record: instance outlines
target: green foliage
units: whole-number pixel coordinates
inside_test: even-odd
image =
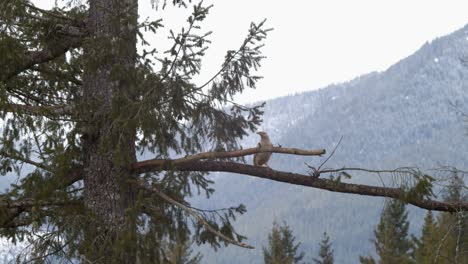
[[[465,212],[447,213],[440,213],[436,218],[431,211],[427,212],[421,232],[420,238],[413,237],[412,240],[408,239],[408,230],[409,224],[404,202],[396,200],[391,200],[387,202],[382,213],[380,222],[375,231],[375,239],[374,243],[379,257],[379,262],[370,256],[364,257],[360,256],[360,263],[366,264],[381,263],[419,263],[426,264],[441,263],[445,264],[454,263],[466,263],[468,259],[468,232],[466,231],[468,227],[468,219]],[[457,170],[451,172],[449,180],[449,185],[444,189],[443,194],[444,201],[455,203],[465,201],[467,196],[464,193],[464,183],[462,178],[458,174]],[[420,174],[431,182],[433,177]],[[432,196],[432,191],[429,192]]]
[[[360,263],[363,264],[376,264],[376,262],[373,257],[367,256],[368,257],[360,256],[359,259]]]
[[[410,169],[409,172],[413,183],[411,187],[406,187],[407,191],[405,196],[402,200],[407,201],[418,199],[430,199],[435,197],[435,194],[433,192],[433,182],[436,180],[432,176],[425,174],[418,170]]]
[[[178,32],[171,30],[169,36],[164,36],[157,30],[163,26],[161,20],[147,21],[136,25],[136,14],[129,9],[116,4],[112,19],[107,26],[117,28],[119,32],[113,38],[88,29],[84,19],[89,17],[91,6],[77,1],[67,1],[51,10],[42,10],[22,0],[0,2],[0,107],[2,122],[0,141],[0,174],[5,175],[13,171],[22,177],[20,182],[0,196],[0,226],[0,234],[14,241],[30,241],[33,255],[41,258],[50,255],[65,259],[76,258],[85,263],[91,252],[112,256],[108,258],[117,261],[129,251],[136,250],[136,255],[143,264],[156,259],[163,263],[198,263],[201,259],[200,254],[189,258],[188,240],[199,244],[208,243],[216,249],[225,243],[178,207],[156,196],[130,189],[136,180],[157,186],[173,199],[190,206],[185,200],[192,195],[204,193],[208,198],[213,191],[205,173],[185,172],[150,173],[119,182],[122,193],[131,192],[135,199],[125,212],[125,221],[121,224],[137,229],[118,232],[109,237],[91,220],[96,217],[84,202],[86,182],[72,177],[87,174],[82,168],[90,158],[88,150],[84,148],[84,142],[98,141],[99,153],[113,153],[107,158],[114,168],[126,171],[130,162],[136,160],[135,152],[161,158],[187,155],[206,150],[230,150],[238,147],[238,140],[257,128],[261,121],[262,106],[247,107],[230,102],[234,96],[247,88],[254,88],[260,77],[254,74],[263,59],[261,48],[268,32],[263,21],[258,24],[252,23],[244,40],[240,40],[238,49],[228,51],[218,73],[200,85],[193,80],[200,73],[202,59],[211,42],[209,38],[211,32],[202,32],[202,24],[212,8],[200,2],[172,1],[176,7],[192,7],[192,12],[187,19],[187,25]],[[232,222],[247,210],[241,205],[219,210],[194,209],[219,232],[238,241],[245,238],[234,230]],[[158,53],[154,48],[146,50],[150,43],[143,31],[158,38],[168,38],[174,42],[168,51]],[[89,83],[104,70],[101,89],[89,93]],[[144,47],[140,54],[133,54],[131,46],[139,41]],[[83,28],[83,36],[68,34],[66,28]],[[27,207],[7,208],[7,202],[29,203]],[[58,113],[53,110],[64,106],[71,110],[66,113]],[[122,137],[128,136],[136,142],[123,142]],[[106,85],[115,89],[110,92],[104,89]],[[116,58],[130,58],[125,63]],[[42,55],[44,59],[30,63]],[[115,247],[109,251],[106,243]],[[27,106],[18,109],[14,105]]]
[[[378,225],[374,232],[375,238],[374,243],[380,264],[403,263],[414,263],[412,256],[413,243],[408,237],[408,233],[409,223],[407,219],[407,212],[405,203],[399,200],[395,200],[387,200]],[[373,263],[374,261],[372,257],[360,257],[361,263]]]
[[[200,264],[202,259],[202,255],[199,253],[195,254],[193,257],[191,256],[193,252],[189,247],[186,240],[181,240],[183,241],[171,242],[173,243],[168,246],[168,251],[166,254],[167,260],[166,260],[168,264]],[[163,261],[160,262],[164,263]]]
[[[434,231],[437,238],[436,248],[434,258],[434,262],[439,263],[466,263],[468,260],[468,216],[465,212],[458,212],[454,213],[440,213],[437,219],[437,229]],[[444,190],[443,197],[445,202],[459,202],[466,201],[467,197],[464,191],[464,184],[463,180],[456,171],[451,175],[448,187]]]
[[[440,240],[440,235],[438,232],[438,227],[436,222],[431,211],[428,211],[424,220],[424,224],[422,228],[422,233],[420,238],[415,240],[416,246],[415,253],[415,257],[416,263],[426,264],[430,264],[434,263],[436,256],[438,244]]]
[[[320,243],[320,247],[318,256],[320,257],[318,258],[314,258],[313,260],[315,264],[333,264],[334,262],[333,252],[332,245],[330,241],[330,239],[326,232],[324,232],[322,241]]]
[[[263,248],[264,260],[264,264],[289,264],[298,263],[302,260],[304,256],[303,252],[299,253],[297,252],[300,245],[300,243],[295,243],[295,238],[289,226],[285,223],[280,226],[274,221],[272,231],[268,236],[269,246]]]

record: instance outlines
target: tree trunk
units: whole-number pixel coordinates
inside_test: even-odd
[[[130,122],[122,121],[122,114],[124,110],[124,103],[135,99],[133,85],[130,76],[134,73],[136,58],[137,0],[91,0],[87,25],[92,37],[84,46],[85,61],[83,93],[80,106],[84,112],[83,121],[81,125],[82,137],[84,172],[84,198],[85,204],[91,215],[85,241],[92,241],[84,247],[85,255],[88,260],[103,263],[119,262],[124,263],[136,263],[135,246],[135,216],[132,217],[131,210],[135,203],[135,190],[134,186],[136,175],[128,170],[130,164],[136,161],[135,150],[136,129]],[[98,238],[92,238],[96,234],[106,234]]]

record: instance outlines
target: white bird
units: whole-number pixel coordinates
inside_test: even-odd
[[[264,166],[268,167],[268,162],[272,154],[271,152],[264,152],[262,153],[256,153],[254,156],[253,160],[253,164],[256,166]],[[273,144],[272,144],[268,135],[266,132],[260,132],[262,131],[256,133],[262,138],[258,144],[258,149],[273,147]]]

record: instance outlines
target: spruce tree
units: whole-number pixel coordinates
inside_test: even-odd
[[[160,261],[161,263],[176,264],[200,264],[202,260],[203,256],[199,253],[193,255],[193,250],[190,249],[190,244],[187,239],[179,239],[175,241],[169,241],[167,247],[165,256]]]
[[[408,236],[409,223],[407,219],[407,212],[405,203],[399,200],[392,199],[387,200],[380,218],[380,221],[374,233],[375,237],[374,244],[379,259],[377,263],[384,264],[400,263],[404,264],[409,263],[414,263],[412,256],[413,243]],[[360,258],[361,263],[375,263],[376,261],[371,257],[361,257]]]
[[[415,241],[416,245],[415,253],[415,257],[416,263],[427,264],[431,264],[435,262],[435,258],[438,246],[441,239],[440,235],[438,232],[438,227],[436,222],[431,211],[428,211],[424,220],[424,224],[422,228],[422,233],[420,238]]]
[[[225,61],[215,75],[203,83],[195,83],[194,78],[200,73],[201,61],[210,42],[210,32],[204,32],[201,27],[211,8],[200,1],[154,1],[156,12],[164,12],[167,4],[191,11],[182,30],[171,30],[168,37],[158,30],[164,25],[161,20],[138,21],[138,0],[120,0],[58,1],[53,9],[43,10],[27,0],[0,1],[0,115],[1,119],[0,150],[0,175],[16,172],[22,180],[0,196],[0,235],[14,241],[22,240],[31,242],[32,253],[17,257],[24,262],[34,255],[38,261],[49,256],[95,263],[153,263],[158,260],[166,261],[166,245],[178,237],[191,238],[198,244],[207,243],[216,248],[227,243],[248,247],[241,243],[243,236],[236,233],[231,224],[236,215],[245,212],[243,205],[217,211],[195,211],[185,200],[195,192],[208,196],[213,192],[206,174],[195,169],[188,171],[173,171],[170,162],[151,172],[135,170],[134,165],[139,154],[169,160],[173,155],[183,156],[205,151],[239,150],[238,140],[255,130],[260,123],[260,106],[245,107],[235,103],[226,108],[233,96],[247,88],[254,88],[260,77],[254,74],[262,59],[261,48],[268,31],[262,23],[252,23],[243,40],[226,53]],[[145,33],[152,37],[169,39],[174,43],[166,52],[150,48]]]
[[[298,263],[302,260],[304,256],[304,252],[298,253],[298,249],[301,243],[295,243],[295,238],[290,227],[285,223],[280,226],[274,221],[271,232],[268,236],[268,247],[263,247],[264,261],[265,264],[291,264]]]
[[[438,226],[437,231],[439,235],[438,238],[437,247],[435,253],[435,261],[438,263],[466,263],[468,260],[468,215],[464,212],[457,212],[452,214],[446,213],[441,213],[437,219]],[[444,191],[443,196],[444,201],[454,203],[459,203],[467,200],[467,198],[464,192],[464,183],[462,178],[455,171],[451,176],[450,183]]]
[[[323,238],[320,243],[319,256],[318,258],[314,258],[313,260],[315,264],[332,264],[334,263],[334,259],[333,254],[334,254],[330,240],[330,239],[326,232],[324,232],[323,237]]]
[[[36,260],[50,256],[87,262],[114,263],[145,263],[164,258],[166,241],[174,241],[178,237],[190,238],[198,244],[207,243],[215,248],[229,244],[252,248],[240,241],[245,238],[233,229],[232,220],[247,210],[241,205],[215,211],[192,208],[187,201],[190,196],[200,193],[209,197],[213,190],[206,173],[212,171],[227,171],[322,189],[382,196],[403,197],[404,192],[364,185],[359,186],[323,177],[295,174],[250,166],[239,162],[243,156],[258,153],[258,149],[240,151],[239,140],[257,129],[261,121],[261,105],[248,107],[232,102],[234,96],[247,88],[254,88],[260,77],[254,74],[264,57],[261,51],[268,32],[263,21],[251,24],[245,38],[232,50],[228,50],[218,71],[204,82],[197,83],[203,57],[210,43],[210,33],[202,30],[202,24],[212,8],[201,1],[152,1],[159,13],[170,5],[190,10],[185,26],[179,30],[169,30],[169,35],[161,34],[162,20],[138,21],[138,0],[72,0],[56,1],[57,6],[49,10],[38,8],[28,0],[0,0],[0,116],[1,122],[0,147],[0,176],[14,172],[22,179],[0,196],[0,235],[14,241],[28,241]],[[442,203],[415,196],[407,201],[421,207],[448,211],[457,208],[468,209],[468,203],[447,208]],[[169,38],[173,43],[167,51],[150,48],[146,33],[157,40]],[[325,154],[324,149],[309,151],[278,147],[274,152],[316,156]],[[137,161],[137,157],[144,154],[150,159]],[[17,257],[27,262],[29,255]],[[230,161],[219,161],[219,154]]]

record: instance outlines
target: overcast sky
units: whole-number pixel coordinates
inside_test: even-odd
[[[235,100],[243,103],[255,101],[291,94],[302,91],[320,88],[332,83],[342,82],[372,71],[382,71],[415,51],[427,41],[450,33],[468,24],[468,0],[389,0],[385,1],[375,0],[294,0],[287,1],[257,0],[219,0],[204,2],[215,4],[205,22],[206,30],[213,30],[212,44],[203,63],[203,72],[199,79],[200,83],[218,70],[223,60],[226,50],[238,48],[246,35],[251,21],[260,21],[266,17],[268,27],[274,28],[266,41],[264,53],[267,57],[260,72],[264,79],[259,82],[257,90],[247,90]],[[185,23],[186,16],[178,12],[172,12],[169,8],[164,16],[166,29],[177,23],[175,30]],[[140,17],[161,18],[161,13],[150,8],[150,0],[140,0]],[[34,0],[45,8],[55,0]]]

